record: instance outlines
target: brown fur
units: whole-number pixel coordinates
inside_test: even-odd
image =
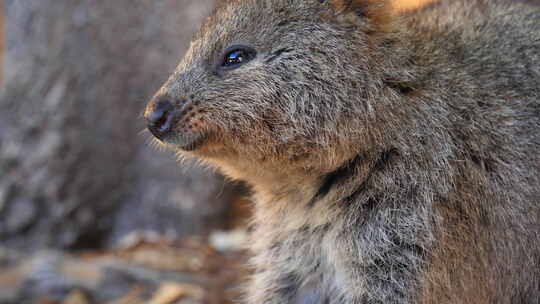
[[[396,17],[388,1],[364,0],[237,0],[221,2],[202,28],[181,64],[146,109],[148,118],[163,99],[174,105],[174,125],[162,143],[187,157],[193,156],[219,168],[230,177],[247,181],[253,187],[255,207],[252,247],[255,274],[248,290],[247,303],[536,303],[540,297],[540,136],[540,10],[519,1],[445,1]],[[228,71],[219,66],[229,45],[248,45],[257,52],[255,59]]]

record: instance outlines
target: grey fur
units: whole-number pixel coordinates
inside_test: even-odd
[[[255,206],[251,247],[255,272],[247,291],[246,303],[273,304],[313,302],[337,304],[384,303],[539,303],[540,289],[540,10],[526,1],[448,0],[401,16],[391,16],[387,1],[365,0],[236,0],[222,1],[195,38],[184,60],[147,108],[147,114],[154,110],[155,101],[166,97],[187,113],[175,125],[173,135],[163,143],[187,157],[193,156],[219,168],[230,177],[247,181],[253,187]],[[257,51],[257,58],[236,69],[222,72],[217,68],[226,48],[234,44],[249,45]]]

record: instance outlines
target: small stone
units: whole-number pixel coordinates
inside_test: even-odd
[[[204,291],[199,287],[193,285],[170,282],[167,282],[162,284],[151,300],[149,304],[173,304],[177,301],[185,297],[190,297],[201,301],[204,295]]]
[[[209,241],[212,246],[218,251],[223,252],[239,250],[243,249],[246,243],[247,239],[247,233],[245,229],[235,229],[237,230],[225,231],[219,231],[213,232],[210,236]]]
[[[79,290],[73,290],[64,301],[62,304],[88,304],[90,303],[86,295],[86,294]]]
[[[154,231],[148,230],[140,231],[134,231],[124,236],[118,241],[116,245],[117,249],[131,249],[136,247],[146,242],[154,242],[160,240],[160,234]]]

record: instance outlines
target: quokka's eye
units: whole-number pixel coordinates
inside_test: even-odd
[[[233,46],[228,48],[225,54],[222,62],[221,67],[229,69],[238,67],[243,64],[251,60],[256,56],[256,52],[252,48],[244,46]]]

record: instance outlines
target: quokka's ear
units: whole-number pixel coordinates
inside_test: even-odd
[[[379,30],[388,28],[392,21],[393,13],[392,1],[388,0],[325,0],[333,9],[337,16],[343,17],[347,20],[352,21],[356,18],[365,18],[369,19],[370,23],[376,26]]]

